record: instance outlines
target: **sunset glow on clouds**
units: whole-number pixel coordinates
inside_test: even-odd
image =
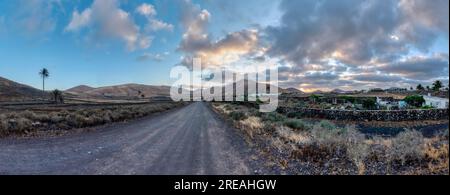
[[[301,0],[254,0],[246,1],[230,0],[222,1],[198,0],[142,1],[97,0],[87,1],[52,0],[19,0],[15,1],[1,1],[0,6],[0,75],[35,86],[34,74],[40,67],[47,66],[55,73],[53,79],[58,80],[50,87],[67,88],[80,83],[99,86],[124,82],[134,82],[148,84],[170,84],[169,71],[175,64],[189,66],[193,57],[201,57],[204,67],[213,69],[223,66],[269,63],[279,67],[280,86],[298,88],[304,90],[360,89],[393,86],[409,88],[420,83],[427,85],[438,78],[448,85],[449,0]],[[77,72],[80,76],[59,76]]]

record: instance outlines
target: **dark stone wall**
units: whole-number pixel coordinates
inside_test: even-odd
[[[280,107],[276,110],[280,113],[284,114],[288,114],[292,116],[312,118],[320,118],[332,120],[370,121],[402,121],[425,120],[441,120],[448,119],[448,109],[440,109],[418,110],[397,110],[393,111],[371,110],[359,110],[355,111],[349,110],[335,110],[313,109],[308,109],[285,107]]]

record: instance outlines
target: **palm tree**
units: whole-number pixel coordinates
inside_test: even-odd
[[[443,86],[441,81],[437,80],[431,85],[433,85],[432,88],[434,91],[439,91]]]
[[[419,92],[420,91],[424,90],[424,87],[420,84],[418,84],[416,88]]]
[[[42,68],[44,69],[40,70],[39,75],[41,76],[42,80],[42,87],[43,95],[45,95],[45,79],[49,77],[49,72],[46,68]]]

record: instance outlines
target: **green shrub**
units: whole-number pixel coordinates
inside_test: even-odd
[[[433,109],[434,107],[429,105],[425,105],[419,108],[423,109]]]
[[[352,96],[342,95],[344,96],[340,96],[337,98],[339,98],[346,101],[347,102],[349,102],[353,104],[356,102],[356,98]]]
[[[341,134],[346,131],[339,128],[326,128],[328,127],[321,124],[323,123],[320,123],[315,125],[314,126],[311,131],[311,133],[314,139],[314,141],[320,145],[324,145],[333,144],[340,142]]]
[[[229,113],[229,115],[232,119],[237,121],[246,119],[247,117],[244,112],[240,111],[233,111]]]
[[[227,104],[223,107],[227,110],[233,110],[233,107],[229,104]]]
[[[417,95],[411,95],[406,97],[405,96],[404,101],[407,103],[412,106],[419,107],[421,107],[425,102],[425,98],[424,100],[423,96]]]
[[[366,98],[368,99],[364,99],[362,103],[363,107],[363,108],[371,110],[372,109],[376,108],[376,100],[373,98]]]
[[[322,128],[329,130],[333,130],[337,128],[336,127],[335,124],[331,123],[331,122],[326,120],[322,120],[318,125]]]
[[[289,114],[288,112],[286,116],[290,118],[300,118],[301,117],[301,113],[299,112],[289,112]]]
[[[263,121],[267,121],[277,123],[284,123],[286,120],[287,119],[286,116],[283,115],[275,112],[269,112],[271,113],[266,113],[261,116],[261,117]]]
[[[301,120],[299,119],[289,119],[285,121],[284,124],[289,127],[293,129],[300,130],[306,130],[307,128],[306,124]]]

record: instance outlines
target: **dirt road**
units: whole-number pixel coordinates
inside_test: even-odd
[[[238,135],[237,131],[226,124],[204,103],[198,102],[179,109],[156,116],[150,117],[127,123],[123,123],[101,128],[97,131],[51,138],[14,139],[10,138],[0,140],[0,174],[191,174],[254,174],[256,168],[261,168],[256,160],[250,160],[254,152],[247,145],[242,137]]]

